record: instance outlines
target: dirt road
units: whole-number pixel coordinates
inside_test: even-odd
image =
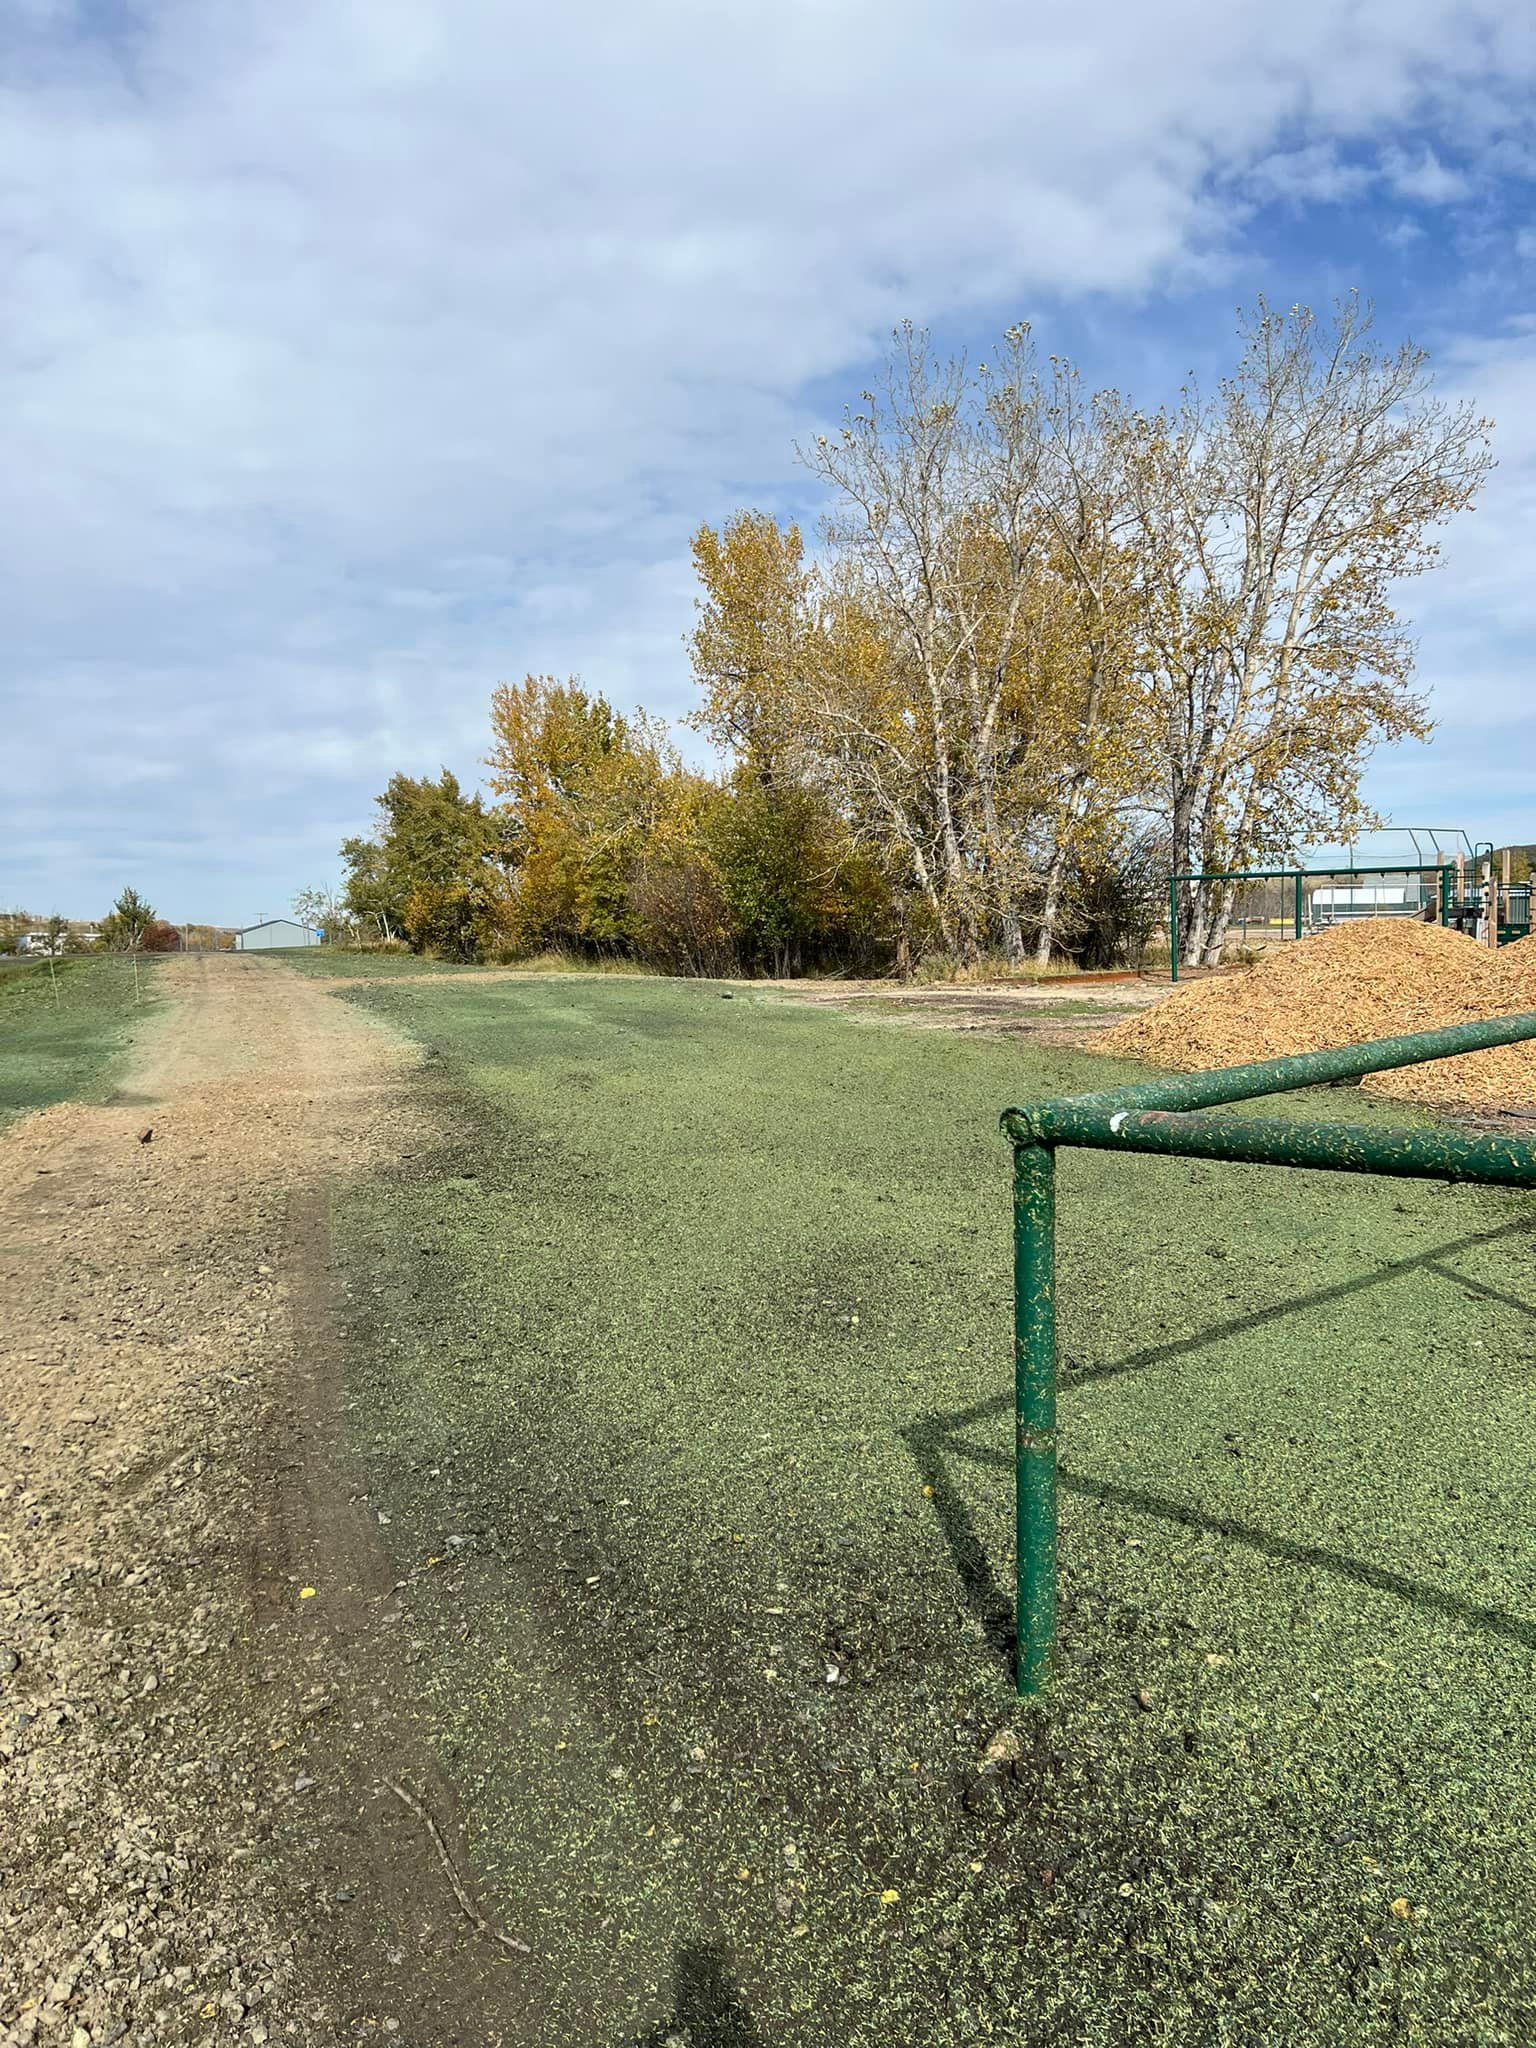
[[[167,962],[160,972],[172,1002],[147,1029],[121,1091],[106,1108],[61,1107],[34,1115],[0,1143],[0,2043],[146,2043],[382,2040],[463,2044],[521,2039],[500,2016],[519,2007],[518,1958],[470,1922],[444,1863],[472,1890],[455,1816],[413,1716],[376,1516],[349,1479],[342,1444],[343,1393],[332,1345],[328,1207],[336,1188],[418,1139],[408,1085],[417,1054],[329,993],[270,962],[230,956]]]

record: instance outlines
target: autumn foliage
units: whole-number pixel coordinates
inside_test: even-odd
[[[1237,368],[1215,389],[1149,414],[1115,391],[1088,392],[1066,363],[1037,364],[1027,328],[1012,328],[986,365],[939,360],[920,330],[901,328],[879,385],[801,453],[830,505],[814,549],[795,525],[749,509],[693,536],[699,598],[688,651],[698,693],[689,724],[717,750],[713,773],[687,763],[662,722],[616,708],[576,680],[532,675],[493,694],[487,801],[456,783],[395,777],[381,800],[381,833],[346,845],[351,911],[411,944],[459,956],[515,957],[551,948],[631,956],[680,973],[905,963],[928,951],[959,961],[1113,957],[1145,936],[1166,873],[1270,864],[1305,838],[1340,836],[1369,823],[1360,778],[1374,747],[1429,730],[1397,604],[1402,581],[1432,566],[1435,529],[1472,502],[1489,465],[1485,421],[1434,398],[1423,354],[1374,346],[1368,310],[1349,299],[1329,322],[1260,305],[1243,326]],[[1190,959],[1219,957],[1233,897],[1190,886],[1181,923]]]

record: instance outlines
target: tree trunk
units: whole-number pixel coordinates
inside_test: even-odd
[[[1204,946],[1204,964],[1212,968],[1220,965],[1222,952],[1231,921],[1236,894],[1236,885],[1228,882],[1217,893]]]
[[[1052,955],[1064,888],[1068,855],[1065,847],[1057,847],[1048,869],[1042,907],[1040,927],[1035,950],[1035,965],[1042,970],[1048,968]]]

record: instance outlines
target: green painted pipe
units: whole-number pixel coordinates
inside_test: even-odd
[[[1436,1128],[1402,1128],[1331,1124],[1307,1124],[1215,1112],[1192,1114],[1153,1110],[1081,1113],[1072,1102],[1045,1105],[1031,1113],[1031,1123],[1045,1144],[1179,1155],[1284,1166],[1519,1187],[1536,1187],[1536,1145],[1496,1136],[1477,1136]]]
[[[1044,1689],[1053,1653],[1056,1600],[1056,1353],[1054,1319],[1054,1155],[1047,1146],[1018,1145],[1014,1152],[1015,1320],[1017,1690],[1028,1697]]]
[[[1203,1109],[1263,1095],[1322,1085],[1422,1062],[1536,1038],[1536,1011],[1325,1051],[1195,1074],[1165,1076],[1157,1080],[1035,1106],[1010,1108],[1001,1116],[1005,1132],[1017,1143],[1039,1142],[1044,1134],[1035,1128],[1035,1116],[1069,1106],[1075,1112]]]
[[[1279,1120],[1188,1112],[1536,1038],[1536,1012],[1208,1073],[1177,1077],[1005,1111],[1001,1122],[1014,1144],[1017,1687],[1027,1697],[1044,1689],[1054,1654],[1056,1589],[1056,1364],[1054,1286],[1054,1147],[1062,1144],[1536,1188],[1536,1145],[1428,1127],[1404,1129],[1289,1123]]]

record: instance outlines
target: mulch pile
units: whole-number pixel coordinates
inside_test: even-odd
[[[1095,1040],[1095,1048],[1181,1071],[1207,1070],[1536,1009],[1536,937],[1494,953],[1456,932],[1403,919],[1361,919],[1287,945],[1242,975],[1197,982]],[[1361,1084],[1372,1092],[1429,1106],[1521,1111],[1536,1110],[1536,1041],[1374,1075]]]

